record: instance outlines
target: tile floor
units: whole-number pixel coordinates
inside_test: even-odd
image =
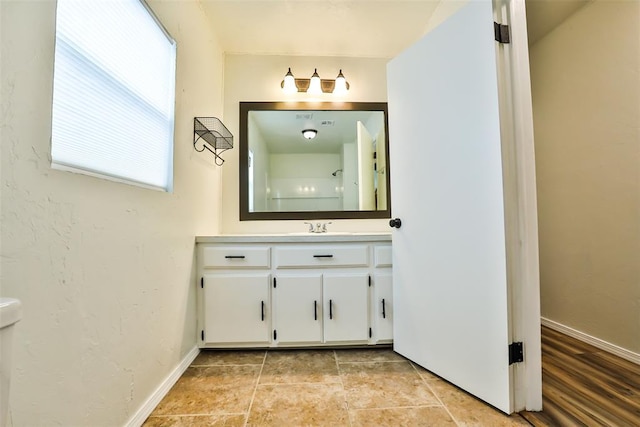
[[[144,427],[169,426],[375,426],[530,426],[519,414],[508,417],[398,355],[389,349],[333,350],[308,350],[247,351],[202,351],[145,422]]]

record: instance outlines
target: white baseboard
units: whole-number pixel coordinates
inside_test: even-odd
[[[162,382],[139,409],[133,415],[124,425],[128,427],[140,427],[164,397],[187,369],[198,355],[200,351],[198,347],[194,346],[178,365]]]
[[[574,338],[627,360],[640,365],[640,354],[631,351],[587,334],[549,319],[542,317],[541,320],[541,324],[559,332],[563,333]]]

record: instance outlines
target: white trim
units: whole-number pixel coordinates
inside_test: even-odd
[[[562,324],[546,318],[541,317],[541,324],[552,329],[591,345],[634,363],[640,365],[640,354],[634,352],[603,340],[589,335],[585,333]]]
[[[506,236],[509,313],[509,342],[524,342],[524,363],[510,365],[511,385],[511,412],[542,410],[542,382],[540,324],[540,295],[538,229],[533,123],[525,4],[525,0],[493,0],[494,22],[509,25],[511,40],[509,44],[496,43],[497,67],[499,86],[505,222]]]
[[[194,346],[178,365],[162,382],[156,389],[147,399],[144,403],[132,416],[124,425],[128,427],[140,427],[156,407],[195,359],[198,355],[200,351],[198,347]]]

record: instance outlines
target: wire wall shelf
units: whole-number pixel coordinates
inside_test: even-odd
[[[233,136],[220,120],[214,117],[194,117],[194,149],[198,152],[202,152],[206,149],[215,155],[215,163],[220,166],[225,162],[220,155],[225,151],[233,148]],[[202,145],[199,150],[197,142],[201,141]]]

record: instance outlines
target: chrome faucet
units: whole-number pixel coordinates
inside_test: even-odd
[[[323,223],[317,222],[314,227],[314,224],[310,222],[304,222],[304,223],[309,225],[309,229],[308,232],[311,233],[326,233],[327,231],[327,225],[333,223],[331,222]]]

